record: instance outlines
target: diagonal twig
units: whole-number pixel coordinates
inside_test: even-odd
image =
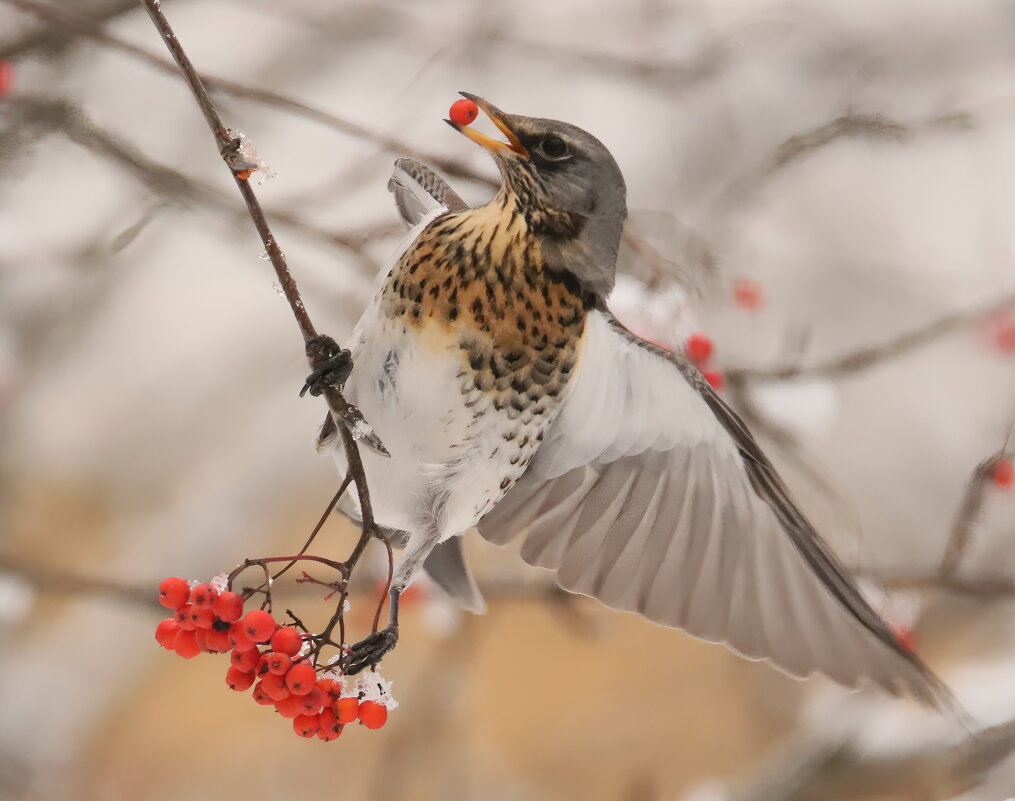
[[[200,81],[205,95],[216,92],[249,100],[294,114],[354,137],[374,143],[388,151],[430,163],[452,176],[491,186],[497,186],[493,180],[455,160],[419,150],[402,141],[331,113],[274,92],[228,79],[197,72],[190,69]],[[66,8],[29,0],[0,0],[5,3],[58,27],[138,59],[160,71],[176,75],[178,70],[172,61],[158,56],[108,33],[102,26],[89,19]]]
[[[215,187],[151,159],[136,147],[97,124],[78,107],[66,101],[23,95],[5,101],[4,111],[14,117],[14,125],[24,129],[58,132],[76,144],[119,167],[149,191],[185,206],[192,203],[234,214],[241,209],[234,200]],[[271,209],[270,216],[288,228],[350,253],[370,276],[376,272],[377,266],[365,251],[366,232],[347,232],[322,228],[307,222],[289,210]]]
[[[973,531],[982,511],[985,495],[985,490],[999,461],[1007,457],[1004,449],[982,460],[973,471],[953,526],[946,551],[941,563],[939,571],[942,577],[954,577],[960,562],[971,541]]]
[[[982,320],[1015,307],[1015,292],[1011,292],[981,307],[950,313],[922,326],[915,328],[881,344],[869,346],[811,365],[793,363],[767,368],[730,368],[726,370],[727,376],[745,380],[778,381],[801,377],[812,378],[839,378],[853,374],[878,364],[904,355],[954,331],[973,325]]]
[[[196,99],[217,144],[220,154],[231,172],[252,219],[306,344],[311,368],[318,371],[321,341],[309,315],[283,253],[271,231],[260,204],[248,180],[251,155],[244,150],[244,139],[225,127],[203,83],[162,11],[159,0],[141,0],[160,35],[173,57]],[[363,464],[357,441],[358,439],[385,454],[384,447],[357,410],[348,403],[334,384],[325,384],[322,393],[342,437],[349,472],[356,487],[362,520],[362,535],[345,565],[350,572],[377,531]]]

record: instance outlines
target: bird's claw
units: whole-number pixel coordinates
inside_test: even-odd
[[[352,370],[352,361],[350,352],[342,348],[330,336],[320,335],[308,341],[306,347],[307,355],[314,369],[307,378],[300,392],[300,398],[308,392],[315,397],[322,395],[329,387],[340,391]]]
[[[351,647],[347,655],[347,660],[345,670],[345,675],[354,675],[366,668],[377,663],[389,652],[395,647],[398,639],[398,626],[390,625],[384,629],[373,633]]]

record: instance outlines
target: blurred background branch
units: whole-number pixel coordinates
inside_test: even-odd
[[[559,592],[511,554],[469,543],[491,611],[482,621],[461,616],[437,591],[419,587],[412,628],[390,665],[402,704],[379,739],[348,732],[326,759],[221,687],[220,669],[171,662],[151,641],[151,580],[171,573],[206,577],[252,553],[296,552],[333,487],[333,470],[310,455],[319,410],[295,398],[301,353],[222,174],[171,62],[153,49],[150,24],[135,2],[0,0],[0,641],[0,680],[10,691],[0,714],[0,797],[29,801],[71,798],[167,801],[191,794],[267,794],[336,792],[352,798],[630,801],[834,798],[995,800],[1015,795],[1011,750],[1015,496],[986,471],[1015,409],[1015,298],[1010,209],[1015,207],[1013,18],[1004,0],[945,3],[668,2],[476,4],[447,0],[426,4],[162,0],[220,102],[278,174],[259,189],[318,318],[341,339],[351,328],[402,231],[385,188],[393,155],[417,156],[442,172],[471,203],[487,198],[495,168],[447,133],[440,119],[459,88],[477,92],[509,111],[570,120],[600,136],[624,168],[631,210],[613,308],[636,331],[673,349],[703,331],[715,346],[703,367],[769,446],[793,491],[848,563],[862,567],[888,621],[907,632],[988,730],[979,739],[868,692],[850,695],[815,680],[801,684],[715,648]],[[351,611],[368,625],[383,563],[366,562],[371,579],[355,589]],[[337,558],[356,532],[337,523],[315,545]],[[613,653],[638,653],[637,667],[619,671]],[[294,598],[311,603],[323,590],[303,585]],[[212,749],[193,747],[197,718]]]

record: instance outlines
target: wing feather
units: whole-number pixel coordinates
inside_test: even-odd
[[[948,690],[920,660],[900,644],[792,500],[777,473],[742,422],[688,363],[632,336],[604,310],[590,313],[579,367],[565,405],[525,474],[478,526],[483,537],[501,544],[524,532],[521,554],[528,562],[555,571],[561,587],[595,597],[611,608],[637,612],[660,624],[681,628],[704,639],[723,642],[749,658],[767,659],[796,676],[819,671],[850,687],[867,680],[938,706],[954,705]]]

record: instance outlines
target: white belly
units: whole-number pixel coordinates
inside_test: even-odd
[[[361,447],[375,518],[381,525],[415,534],[423,527],[436,526],[442,540],[470,529],[491,508],[523,470],[538,444],[537,435],[550,419],[530,420],[512,410],[495,410],[491,396],[471,388],[458,339],[437,324],[403,330],[403,325],[367,312],[348,346],[352,352],[354,367],[345,388],[346,399],[358,406],[390,452],[390,458]],[[338,468],[346,472],[345,452],[339,447],[336,452]]]

